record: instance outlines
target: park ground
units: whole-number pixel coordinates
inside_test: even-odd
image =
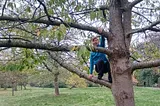
[[[58,96],[53,95],[54,90],[51,88],[34,88],[30,87],[26,90],[19,90],[15,92],[15,96],[11,96],[11,89],[6,90],[0,89],[0,106],[115,106],[113,97],[111,92],[110,89],[104,87],[100,87],[80,88],[75,88],[71,89],[67,88],[60,88],[60,95]],[[156,88],[140,87],[136,87],[134,88],[135,96],[135,100],[136,106],[160,106],[160,89]]]

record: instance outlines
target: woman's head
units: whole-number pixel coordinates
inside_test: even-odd
[[[92,42],[93,46],[98,46],[99,42],[99,36],[94,37],[92,38]]]

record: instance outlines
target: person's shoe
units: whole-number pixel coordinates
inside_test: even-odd
[[[98,79],[101,80],[102,80],[102,76],[100,75],[98,75]]]
[[[112,83],[112,80],[109,80],[110,83]]]

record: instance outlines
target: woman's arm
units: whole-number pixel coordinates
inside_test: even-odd
[[[105,47],[105,38],[102,36],[100,36],[100,47]]]

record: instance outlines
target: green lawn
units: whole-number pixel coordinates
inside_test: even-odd
[[[0,89],[0,106],[115,106],[113,98],[110,90],[104,87],[101,87],[97,88],[76,88],[71,90],[67,88],[61,88],[60,91],[61,96],[54,96],[53,93],[53,89],[47,88],[44,89],[40,88],[31,88],[27,90],[17,91],[15,92],[15,96],[11,96],[11,90],[3,91],[5,90]],[[160,106],[160,89],[150,88],[142,88],[136,87],[135,90],[135,96],[136,106]]]

